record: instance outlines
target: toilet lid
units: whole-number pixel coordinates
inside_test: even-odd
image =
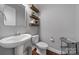
[[[48,46],[49,45],[43,42],[39,42],[36,44],[39,48],[43,49],[47,49]]]

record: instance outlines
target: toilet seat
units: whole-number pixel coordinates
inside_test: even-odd
[[[39,42],[35,44],[39,47],[37,48],[46,49],[48,48],[48,44],[47,44],[43,42]]]

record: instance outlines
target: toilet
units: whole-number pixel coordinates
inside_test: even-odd
[[[44,42],[40,41],[39,43],[39,35],[36,35],[32,36],[32,42],[35,46],[37,49],[37,51],[36,52],[41,55],[46,55],[46,49],[48,48],[48,44]]]

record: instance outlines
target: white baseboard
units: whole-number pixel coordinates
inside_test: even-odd
[[[58,50],[51,47],[48,47],[48,51],[49,50],[56,53],[61,54],[61,51]]]

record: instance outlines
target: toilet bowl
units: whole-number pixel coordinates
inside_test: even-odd
[[[33,36],[32,37],[32,43],[36,46],[37,50],[37,53],[41,55],[46,55],[46,49],[48,48],[48,44],[44,42],[40,41],[39,43],[39,35],[35,35]]]

